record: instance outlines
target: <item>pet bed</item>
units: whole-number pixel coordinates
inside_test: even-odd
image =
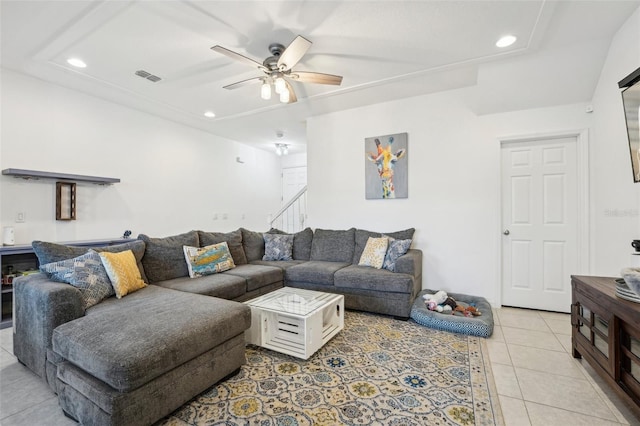
[[[458,302],[474,306],[481,312],[482,316],[468,317],[460,315],[445,314],[429,310],[422,295],[427,294],[433,294],[437,292],[428,289],[420,292],[414,302],[411,310],[410,317],[416,322],[424,326],[440,330],[488,338],[493,332],[494,323],[491,306],[485,298],[454,293],[447,293],[452,297]]]

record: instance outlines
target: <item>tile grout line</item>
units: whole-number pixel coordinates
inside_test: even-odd
[[[506,341],[506,338],[505,341],[505,345],[507,352],[507,353],[512,364],[513,373],[516,381],[521,398],[521,400],[525,410],[529,424],[531,425],[531,419],[522,390],[518,376],[516,372],[515,366],[513,364],[513,359],[510,352],[509,346]]]

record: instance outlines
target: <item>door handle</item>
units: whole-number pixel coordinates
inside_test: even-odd
[[[510,233],[510,232],[508,229],[504,231],[503,234],[505,235],[509,235]]]

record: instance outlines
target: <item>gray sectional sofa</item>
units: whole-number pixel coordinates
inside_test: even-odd
[[[345,295],[345,307],[404,318],[409,316],[413,300],[421,289],[422,252],[413,248],[397,260],[395,272],[357,265],[369,237],[380,237],[380,233],[352,229],[335,231],[309,228],[293,235],[292,260],[264,261],[265,245],[262,233],[241,229],[228,233],[193,231],[167,238],[153,238],[143,235],[124,244],[100,249],[114,252],[132,250],[142,277],[149,285],[120,299],[112,297],[84,310],[79,290],[67,284],[52,281],[41,273],[15,279],[14,284],[14,353],[20,361],[45,380],[58,395],[60,405],[66,414],[84,424],[138,425],[156,422],[209,387],[239,369],[244,362],[244,332],[250,325],[250,309],[241,302],[272,291],[285,285]],[[190,279],[182,246],[201,247],[226,241],[236,267],[227,271]],[[34,241],[34,248],[41,264],[77,257],[89,249]],[[398,240],[412,238],[413,229],[385,234]]]

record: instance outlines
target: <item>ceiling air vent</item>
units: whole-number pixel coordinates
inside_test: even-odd
[[[161,78],[146,71],[142,70],[135,71],[135,75],[144,78],[153,82],[157,82],[161,80]]]

